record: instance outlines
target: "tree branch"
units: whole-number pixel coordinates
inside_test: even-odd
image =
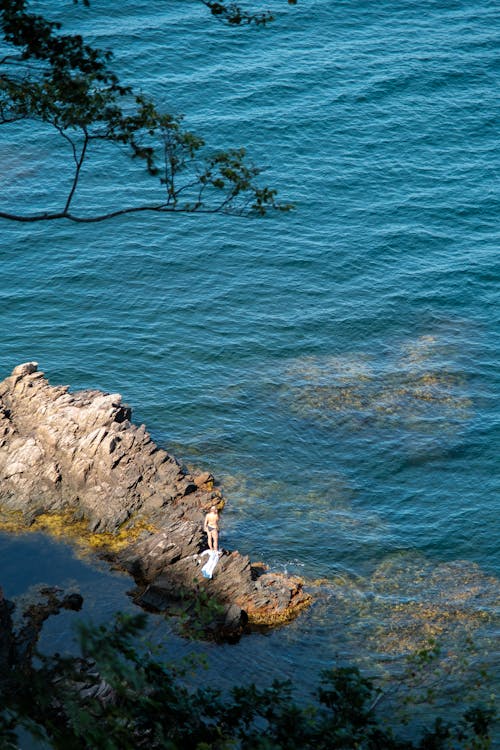
[[[78,216],[65,210],[57,212],[34,214],[30,216],[16,214],[4,211],[0,211],[0,218],[25,223],[32,223],[40,221],[45,221],[65,219],[78,223],[97,223],[128,214],[145,212],[179,214],[210,214],[223,213],[229,216],[240,216],[244,214],[252,215],[253,211],[245,211],[244,208],[237,208],[225,210],[226,201],[217,206],[212,208],[206,208],[193,206],[179,207],[175,207],[168,203],[146,205],[122,208],[102,214],[93,216]]]
[[[73,181],[64,209],[64,214],[68,213],[72,199],[73,199],[78,183],[81,170],[85,157],[89,140],[89,136],[87,131],[83,128],[84,138],[79,158],[78,158],[76,147],[74,143],[65,132],[60,132],[70,143],[72,148],[75,165],[75,172]]]
[[[16,51],[20,56],[12,74],[2,70],[0,77],[0,124],[35,121],[50,125],[69,143],[75,166],[71,184],[61,211],[43,211],[27,216],[5,210],[0,213],[0,218],[24,222],[45,221],[64,218],[76,222],[96,222],[139,211],[191,213],[264,214],[268,208],[287,210],[292,206],[277,204],[274,190],[260,187],[254,181],[260,170],[247,164],[244,149],[234,149],[210,155],[203,154],[205,141],[182,127],[182,116],[159,111],[152,100],[122,85],[108,65],[111,55],[85,43],[80,35],[62,35],[60,24],[48,21],[42,16],[27,12],[27,0],[0,0],[0,31],[13,54],[4,55],[3,62],[14,60]],[[122,208],[93,216],[79,216],[71,213],[70,208],[81,181],[83,164],[87,158],[90,141],[127,147],[131,157],[141,159],[150,176],[159,176],[163,156],[163,176],[159,182],[164,185],[157,203]],[[234,3],[200,0],[217,16],[224,17],[228,23],[261,23],[271,18],[269,13],[245,13]],[[75,132],[82,132],[83,142]]]

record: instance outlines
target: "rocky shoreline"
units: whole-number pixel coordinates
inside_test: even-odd
[[[191,475],[168,453],[154,443],[143,425],[137,426],[131,422],[131,409],[123,403],[120,395],[93,390],[70,392],[68,386],[51,386],[35,361],[18,366],[0,385],[0,511],[9,521],[8,527],[21,530],[37,525],[41,528],[59,527],[67,537],[97,548],[113,567],[127,571],[135,581],[134,600],[143,608],[161,612],[185,612],[189,615],[198,610],[200,599],[213,607],[212,629],[227,636],[240,634],[253,625],[274,625],[291,619],[311,601],[299,579],[272,572],[235,551],[223,550],[212,580],[207,580],[201,575],[202,553],[207,546],[202,528],[204,515],[210,505],[215,504],[222,510],[225,501],[211,474]]]

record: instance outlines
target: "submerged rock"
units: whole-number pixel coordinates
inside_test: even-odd
[[[42,586],[38,593],[37,601],[30,601],[23,609],[20,624],[14,625],[12,615],[15,609],[15,604],[4,597],[2,588],[0,586],[0,691],[9,684],[11,670],[18,669],[24,670],[30,667],[44,622],[51,616],[58,614],[62,609],[78,611],[82,608],[83,598],[77,593],[64,594],[62,590],[52,587]]]
[[[75,540],[99,547],[110,564],[130,573],[137,583],[136,601],[145,607],[165,612],[204,593],[221,605],[222,624],[238,623],[235,629],[243,630],[245,622],[269,625],[288,620],[311,600],[298,579],[268,572],[237,552],[223,551],[212,580],[206,580],[201,574],[201,553],[206,545],[202,528],[205,511],[213,504],[223,507],[224,500],[209,472],[191,477],[174,458],[154,443],[143,425],[137,426],[131,423],[131,409],[122,402],[120,395],[87,390],[72,393],[67,386],[51,386],[34,361],[18,366],[0,385],[0,507],[17,520],[11,527],[57,527]]]

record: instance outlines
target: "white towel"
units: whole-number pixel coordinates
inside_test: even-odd
[[[221,552],[214,550],[206,550],[200,554],[203,555],[208,553],[208,561],[203,567],[201,572],[205,578],[212,579],[214,571],[219,559]]]

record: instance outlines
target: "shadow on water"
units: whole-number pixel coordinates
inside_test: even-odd
[[[236,683],[270,684],[274,678],[293,679],[300,695],[311,696],[321,670],[337,664],[355,663],[369,675],[389,683],[404,673],[407,657],[438,642],[441,650],[433,669],[441,670],[440,685],[449,691],[475,688],[476,699],[487,696],[496,685],[494,645],[499,623],[500,584],[497,578],[485,574],[477,565],[463,560],[437,564],[417,553],[402,552],[387,556],[367,577],[339,571],[327,579],[306,581],[306,585],[313,594],[315,603],[292,623],[265,633],[254,633],[233,646],[187,641],[176,634],[175,622],[158,615],[150,615],[147,636],[168,660],[196,655],[206,667],[195,673],[196,679],[226,689]],[[109,622],[116,611],[134,611],[134,606],[126,595],[131,583],[128,577],[110,572],[95,558],[78,559],[67,544],[35,533],[15,536],[1,534],[2,582],[6,596],[21,602],[34,599],[39,583],[59,586],[68,591],[76,590],[84,596],[84,607],[79,617],[96,623]],[[77,617],[67,612],[50,619],[44,629],[40,645],[43,651],[75,652],[73,630]],[[491,678],[478,687],[477,678],[481,670],[491,671]],[[297,669],[302,677],[297,684]]]

